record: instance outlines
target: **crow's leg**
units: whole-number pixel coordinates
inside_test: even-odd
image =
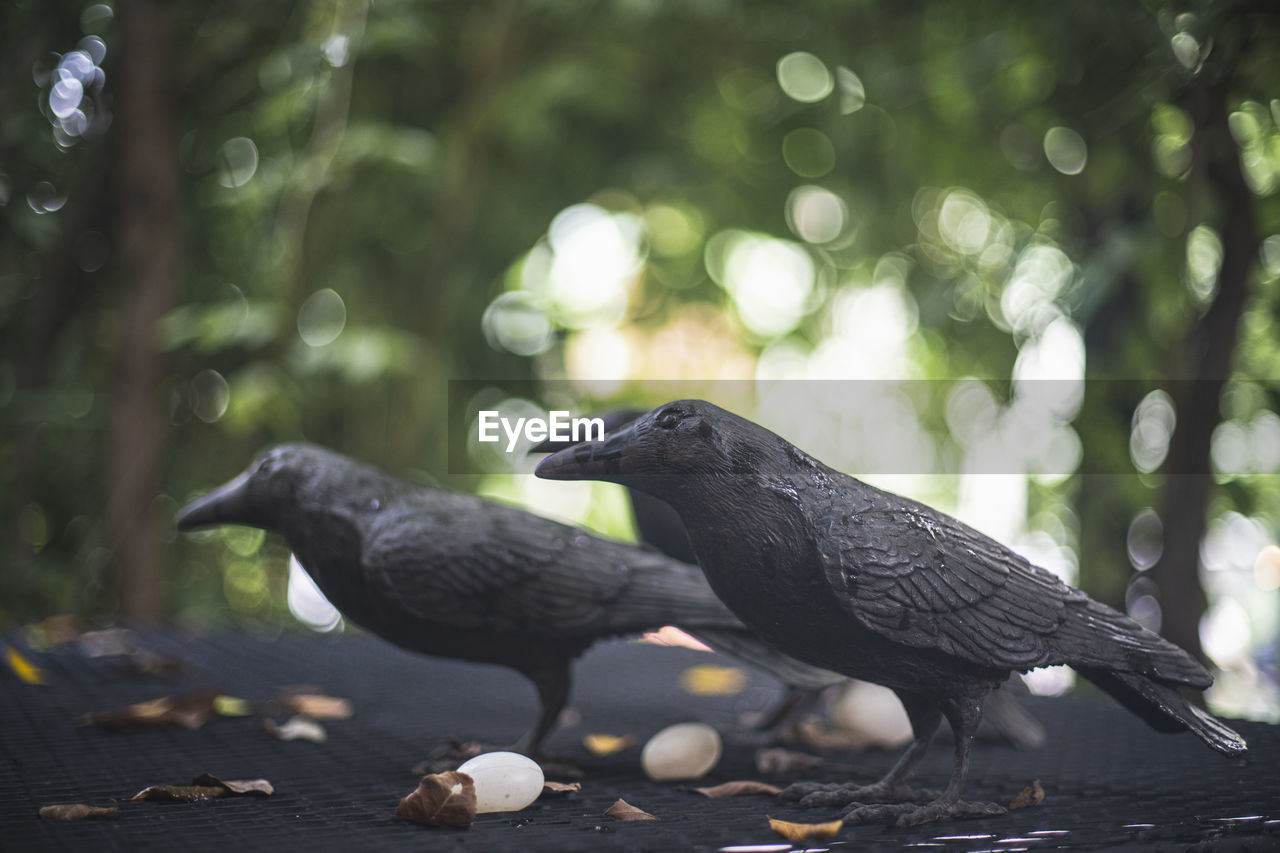
[[[935,702],[905,691],[895,691],[902,702],[910,720],[915,740],[885,777],[871,785],[828,783],[796,783],[783,790],[779,796],[787,800],[798,800],[803,807],[844,806],[854,803],[925,803],[939,797],[938,791],[914,789],[905,783],[909,773],[925,754],[939,726],[942,714]]]
[[[412,772],[416,775],[452,770],[467,760],[481,753],[496,750],[512,751],[539,759],[546,773],[564,777],[578,777],[582,775],[581,770],[569,761],[559,758],[549,758],[541,752],[542,742],[555,725],[567,702],[571,686],[570,662],[566,660],[551,662],[537,669],[521,670],[533,683],[539,696],[540,710],[534,725],[514,744],[509,746],[495,745],[473,741],[464,742],[451,739],[447,745],[435,751],[426,760],[415,765]]]
[[[533,682],[540,700],[540,713],[532,728],[511,747],[511,751],[532,756],[540,755],[543,740],[556,725],[569,697],[571,681],[569,660],[526,673]]]
[[[889,805],[863,805],[855,804],[842,815],[844,822],[855,825],[876,822],[892,821],[898,826],[912,826],[936,821],[993,816],[1005,813],[1006,809],[996,803],[967,802],[960,799],[973,740],[981,719],[982,696],[950,698],[941,703],[942,713],[946,716],[955,736],[955,755],[953,769],[948,785],[941,795],[932,801],[924,804],[901,803]]]

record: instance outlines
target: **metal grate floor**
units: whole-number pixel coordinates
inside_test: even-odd
[[[744,692],[731,696],[693,696],[680,688],[679,675],[688,666],[725,662],[698,652],[621,642],[598,645],[578,663],[572,704],[582,723],[553,733],[547,748],[576,760],[586,771],[581,792],[541,800],[517,815],[481,815],[469,830],[430,829],[394,818],[395,805],[417,785],[409,769],[450,736],[512,743],[532,720],[536,702],[531,685],[509,670],[413,656],[367,635],[335,639],[287,634],[273,639],[233,633],[193,638],[167,633],[141,636],[144,647],[188,660],[192,671],[180,681],[121,675],[108,659],[83,657],[74,646],[30,657],[45,670],[48,686],[23,685],[6,668],[0,676],[0,850],[266,850],[717,851],[723,846],[785,843],[768,828],[765,815],[804,823],[834,819],[834,811],[806,810],[762,796],[707,800],[677,783],[650,783],[639,769],[639,746],[608,757],[591,757],[580,744],[586,732],[634,733],[639,743],[667,724],[698,718],[722,727],[775,698],[778,688],[764,675],[753,674]],[[1051,733],[1048,746],[1025,752],[985,739],[975,752],[966,795],[1006,802],[1036,778],[1048,793],[1042,806],[991,819],[938,824],[906,830],[877,827],[846,827],[835,840],[796,845],[794,850],[899,849],[951,851],[1041,849],[1280,849],[1280,726],[1238,723],[1252,750],[1246,759],[1226,760],[1190,737],[1157,735],[1113,703],[1082,697],[1025,701]],[[115,733],[73,725],[79,715],[202,686],[253,701],[267,701],[281,686],[306,683],[354,702],[354,718],[326,721],[327,743],[283,742],[266,735],[253,717],[215,718],[198,730],[170,728]],[[190,804],[123,803],[131,794],[151,784],[185,784],[205,770],[223,779],[265,777],[275,785],[275,796],[220,799]],[[38,819],[38,806],[64,802],[122,803],[115,820],[54,823]],[[700,785],[756,777],[752,747],[728,745],[722,763]],[[949,771],[950,747],[944,733],[914,779],[941,788]],[[878,775],[892,766],[896,753],[872,751],[827,757]],[[659,822],[617,824],[601,815],[619,797],[659,817]],[[821,769],[802,778],[844,781],[840,773]]]

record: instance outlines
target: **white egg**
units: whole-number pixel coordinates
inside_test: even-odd
[[[722,745],[719,733],[712,727],[703,723],[682,723],[667,727],[656,734],[646,743],[641,755],[641,763],[646,774],[655,781],[695,779],[702,776],[715,767],[722,755]]]
[[[543,790],[544,775],[540,766],[528,757],[512,752],[501,751],[482,754],[467,761],[458,767],[458,771],[473,777],[477,800],[477,813],[510,812],[522,810],[536,800]]]

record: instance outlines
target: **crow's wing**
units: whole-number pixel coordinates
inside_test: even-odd
[[[383,599],[409,611],[416,617],[440,624],[568,639],[631,633],[668,624],[696,627],[741,627],[739,623],[715,596],[699,570],[648,550],[606,540],[517,509],[465,495],[434,493],[429,497],[388,506],[365,536],[363,560],[367,581],[382,592]]]
[[[852,481],[876,497],[851,511],[835,500],[815,518],[826,579],[842,606],[862,625],[894,641],[913,647],[935,649],[981,666],[1022,671],[1040,666],[1064,663],[1141,672],[1165,680],[1203,686],[1212,679],[1187,653],[1117,612],[1098,603],[984,534],[928,507]]]

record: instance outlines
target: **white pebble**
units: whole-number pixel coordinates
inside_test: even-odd
[[[712,727],[703,723],[682,723],[670,726],[657,733],[646,743],[641,756],[642,767],[649,778],[656,781],[695,779],[704,775],[714,768],[722,755],[722,745],[719,733]]]
[[[524,809],[539,797],[543,789],[544,775],[540,766],[528,757],[512,752],[501,751],[482,754],[467,761],[458,767],[458,771],[473,777],[477,799],[477,813],[512,812]]]

